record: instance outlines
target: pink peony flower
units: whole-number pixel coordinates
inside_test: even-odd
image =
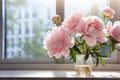
[[[65,29],[63,25],[59,26],[61,27],[57,27],[53,28],[53,29],[49,34],[44,40],[43,42],[45,50],[46,49],[47,49],[49,57],[53,57],[60,58],[63,54],[63,56],[68,57],[68,56],[70,52],[69,48],[72,48],[74,44],[74,39],[71,37],[70,37],[68,33]]]
[[[72,34],[76,33],[77,30],[76,29],[80,21],[83,16],[84,15],[80,12],[76,12],[72,13],[69,17],[70,18],[65,19],[63,24],[64,24],[65,27],[70,34]]]
[[[108,18],[111,19],[114,17],[115,11],[109,7],[106,7],[102,12],[103,15]]]
[[[102,20],[95,16],[89,16],[81,20],[81,22],[78,27],[77,30],[79,31],[77,32],[84,35],[83,38],[89,46],[94,46],[96,43],[96,41],[104,42],[107,41],[105,34],[106,36],[106,32],[104,28],[104,24]]]
[[[112,26],[112,22],[109,21],[107,24],[106,29],[107,27],[108,32],[113,38],[119,42],[120,42],[120,21],[116,21]]]

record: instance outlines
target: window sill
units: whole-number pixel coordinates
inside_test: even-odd
[[[78,79],[87,80],[85,79],[92,80],[94,79],[97,80],[95,79],[99,80],[104,79],[102,80],[107,79],[109,78],[110,80],[114,79],[112,80],[116,79],[120,79],[120,71],[94,71],[92,72],[92,76],[90,77],[76,77],[75,75],[75,71],[72,70],[70,71],[71,70],[67,71],[51,70],[8,70],[10,71],[6,70],[1,70],[0,73],[0,80],[5,80],[3,79],[7,80],[7,79],[11,80],[9,79],[14,80],[14,79],[17,80],[15,79],[20,80],[18,79],[25,80],[23,79],[35,80],[42,79],[44,80],[51,79],[49,80],[53,79],[57,79],[64,78],[66,80],[66,79],[70,80],[71,78],[72,80],[76,79],[74,80]]]
[[[17,63],[15,64],[0,64],[0,70],[74,70],[74,64],[26,64],[28,63],[22,64]],[[93,66],[93,70],[96,71],[116,71],[120,70],[120,64],[106,64],[106,66],[104,67],[101,65],[97,66],[97,68],[94,64]]]

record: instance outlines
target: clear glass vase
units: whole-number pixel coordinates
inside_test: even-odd
[[[76,63],[74,64],[75,66],[76,76],[91,76],[92,68],[93,60],[92,62],[92,57],[90,55],[89,58],[86,60],[84,60],[84,55],[77,55],[76,58]]]

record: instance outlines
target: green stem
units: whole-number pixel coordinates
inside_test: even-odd
[[[54,57],[53,56],[53,60],[56,64],[57,63],[57,59]]]
[[[75,39],[75,45],[78,46],[82,45],[79,41]]]
[[[65,57],[63,56],[62,55],[62,59],[65,64]]]
[[[83,51],[84,49],[84,54],[87,54],[88,45],[86,43],[84,39],[84,44]]]
[[[103,21],[105,24],[106,21],[106,17],[104,15],[103,17]]]
[[[98,45],[95,46],[96,49],[100,48],[102,44],[103,43],[99,42]]]
[[[83,42],[83,54],[87,53],[86,52],[86,48],[85,39]]]

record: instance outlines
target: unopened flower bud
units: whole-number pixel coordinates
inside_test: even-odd
[[[112,19],[114,17],[115,13],[115,11],[109,7],[106,7],[102,12],[103,16],[107,18]]]
[[[52,22],[55,24],[59,23],[61,19],[59,15],[55,15],[52,19]]]

